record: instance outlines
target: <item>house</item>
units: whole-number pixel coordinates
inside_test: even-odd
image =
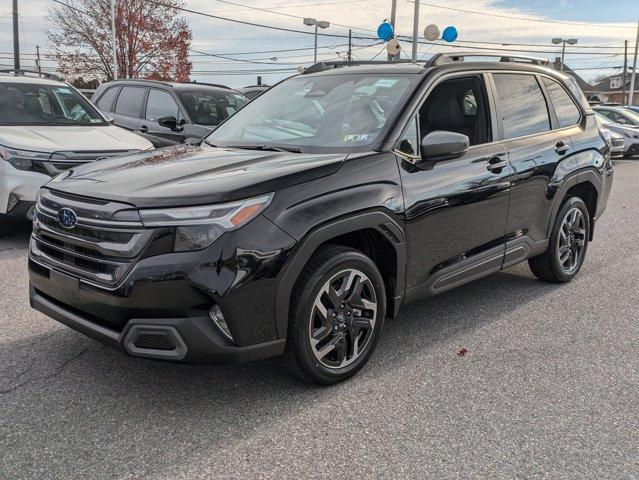
[[[593,93],[603,102],[607,102],[618,103],[623,105],[627,104],[631,80],[631,75],[628,71],[626,75],[625,90],[623,79],[623,74],[621,73],[609,76],[593,86]],[[639,105],[639,74],[635,74],[635,90],[633,98],[633,105]],[[626,94],[624,98],[624,89]]]

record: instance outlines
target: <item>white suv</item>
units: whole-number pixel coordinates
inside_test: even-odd
[[[0,71],[0,226],[11,218],[31,217],[36,193],[43,184],[59,173],[80,164],[137,151],[152,149],[152,143],[138,135],[113,125],[79,92],[53,75],[43,75],[33,71]],[[33,72],[37,76],[27,76]]]

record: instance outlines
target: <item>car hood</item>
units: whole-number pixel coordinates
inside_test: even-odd
[[[145,150],[152,147],[151,143],[138,135],[116,126],[111,125],[105,126],[0,126],[0,145],[18,149],[51,153],[62,151],[91,151],[136,150]]]
[[[126,203],[139,207],[181,206],[232,201],[259,195],[335,173],[345,158],[345,154],[310,154],[218,148],[203,146],[178,145],[83,165],[69,170],[47,184],[48,188],[74,194]]]
[[[607,124],[603,126],[603,127],[608,129],[613,132],[620,133],[618,134],[625,133],[635,135],[639,134],[639,128],[637,127],[628,126],[617,124]]]

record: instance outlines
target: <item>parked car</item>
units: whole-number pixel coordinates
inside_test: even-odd
[[[598,105],[593,107],[593,110],[604,116],[614,123],[635,128],[639,128],[639,114],[637,114],[631,110],[620,106],[604,106]]]
[[[607,117],[598,112],[595,112],[595,117],[602,127],[610,131],[611,151],[611,157],[615,158],[627,156],[629,157],[637,152],[639,140],[639,129],[634,128],[626,125],[617,124],[613,122]]]
[[[0,72],[0,222],[3,229],[7,228],[6,221],[13,219],[23,219],[31,215],[37,190],[52,177],[68,169],[85,163],[133,152],[138,152],[152,148],[152,144],[137,135],[112,125],[75,89],[52,75],[41,75],[24,70]]]
[[[100,85],[92,98],[100,110],[113,116],[115,124],[129,130],[142,133],[158,147],[193,142],[198,143],[216,127],[245,105],[249,101],[243,94],[222,85],[197,83],[178,83],[136,79],[107,82]]]
[[[639,114],[639,106],[625,106],[624,108],[628,109],[637,114]]]
[[[383,63],[348,67],[341,63],[317,64],[267,90],[215,130],[200,147],[183,145],[85,166],[52,180],[40,193],[29,256],[31,306],[73,328],[133,356],[197,363],[255,360],[282,354],[291,371],[302,379],[325,385],[344,380],[357,372],[373,354],[385,318],[396,316],[401,306],[445,291],[527,260],[535,277],[554,283],[569,282],[579,273],[614,180],[609,144],[574,79],[560,72],[505,56],[503,62],[456,61],[441,53],[424,65]]]
[[[248,86],[240,89],[240,90],[245,96],[251,100],[257,97],[270,88],[270,86],[266,85],[256,85],[252,86]]]

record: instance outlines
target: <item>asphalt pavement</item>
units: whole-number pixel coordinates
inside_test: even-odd
[[[580,276],[568,285],[543,284],[522,264],[423,302],[404,307],[398,319],[387,321],[379,344],[367,367],[347,383],[324,389],[302,384],[283,373],[277,359],[240,366],[192,366],[129,358],[67,328],[29,308],[26,264],[28,233],[25,227],[0,240],[0,479],[55,479],[344,478],[519,478],[638,479],[639,467],[639,161],[619,161],[616,166],[613,192]]]

